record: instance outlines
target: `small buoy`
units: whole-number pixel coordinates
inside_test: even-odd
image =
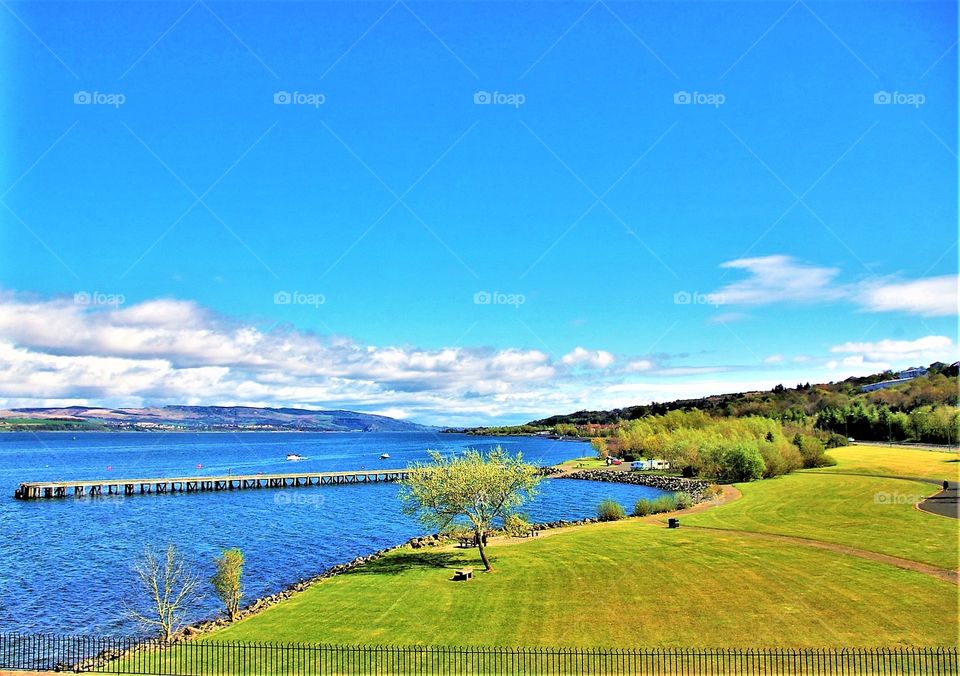
[[[108,466],[107,469],[107,471],[111,471],[112,470],[112,466]]]
[[[200,463],[198,463],[197,466],[197,468],[202,468],[202,464]]]

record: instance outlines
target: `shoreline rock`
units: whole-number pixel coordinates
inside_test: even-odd
[[[709,487],[709,483],[703,480],[665,475],[650,474],[628,471],[612,471],[600,469],[582,470],[569,473],[554,475],[559,479],[568,479],[611,482],[651,487],[670,492],[684,492],[690,494],[698,502],[703,499]]]

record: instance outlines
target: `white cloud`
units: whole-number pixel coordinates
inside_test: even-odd
[[[721,264],[722,268],[747,271],[747,279],[731,283],[714,292],[722,299],[724,304],[751,304],[756,305],[780,302],[816,302],[838,298],[843,294],[832,286],[839,269],[800,264],[791,257],[784,254],[733,260]]]
[[[776,364],[780,363],[784,361],[784,356],[779,354],[775,354],[764,358],[763,363],[768,364]]]
[[[716,314],[705,321],[709,324],[714,324],[721,325],[730,324],[745,319],[748,315],[744,313],[732,312]]]
[[[591,351],[585,349],[577,345],[574,350],[563,356],[561,362],[567,365],[583,365],[592,368],[596,368],[600,369],[605,368],[613,364],[615,360],[614,356],[609,352],[603,350]]]
[[[638,359],[629,362],[625,367],[625,371],[628,373],[636,373],[648,371],[654,367],[653,361],[648,359]]]
[[[904,282],[890,282],[879,284],[868,284],[863,286],[860,299],[866,309],[878,312],[900,311],[925,316],[949,316],[958,314],[958,276],[954,275],[941,276]]]
[[[931,335],[913,340],[882,340],[874,342],[847,342],[830,348],[830,353],[851,355],[836,364],[854,366],[866,363],[888,365],[892,362],[905,365],[907,361],[914,365],[926,365],[937,359],[951,359],[957,354],[957,347],[951,338],[946,336]]]
[[[754,381],[744,367],[697,363],[671,363],[677,355],[625,355],[617,359],[611,352],[577,347],[559,359],[536,349],[468,347],[425,349],[409,346],[371,346],[340,336],[323,336],[289,327],[267,330],[219,316],[191,302],[165,299],[119,308],[79,305],[64,299],[38,300],[0,292],[0,407],[77,405],[116,406],[164,405],[173,403],[338,408],[381,413],[423,422],[452,425],[524,420],[586,408],[602,408],[765,387],[765,375],[758,366]],[[833,349],[837,368],[868,369],[878,364],[895,363],[900,367],[948,358],[957,346],[941,335],[916,340],[840,344]],[[730,372],[731,378],[704,380],[708,375]],[[817,374],[807,371],[801,378],[813,381]]]
[[[728,305],[764,305],[776,303],[819,303],[841,301],[853,303],[870,312],[901,312],[925,316],[949,316],[958,314],[958,275],[949,275],[911,280],[901,280],[889,277],[847,284],[836,282],[840,269],[800,263],[794,258],[783,254],[729,261],[721,264],[722,268],[745,271],[746,279],[732,282],[713,293]],[[711,319],[715,323],[727,323],[743,317],[736,313],[726,313]]]

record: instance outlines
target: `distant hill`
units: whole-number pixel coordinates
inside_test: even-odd
[[[92,407],[22,408],[0,411],[0,429],[66,429],[198,431],[222,430],[319,431],[341,432],[350,431],[428,431],[436,428],[383,416],[342,410],[311,410],[291,408],[263,408],[240,406],[173,406],[111,409]]]

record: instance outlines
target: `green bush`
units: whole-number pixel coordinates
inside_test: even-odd
[[[651,508],[651,502],[646,499],[640,499],[636,501],[632,515],[640,517],[646,516],[652,513]]]
[[[503,529],[506,534],[512,536],[519,536],[525,534],[531,530],[531,523],[525,518],[518,514],[508,514],[503,520]]]
[[[666,495],[657,498],[651,501],[651,514],[661,513],[675,511],[677,507],[677,501],[675,495]]]
[[[766,468],[764,459],[755,445],[744,443],[739,443],[726,448],[721,448],[717,462],[716,474],[718,479],[729,483],[750,481],[762,478]]]
[[[839,434],[834,433],[829,436],[824,447],[828,448],[834,448],[848,446],[850,442],[849,442],[847,437]]]
[[[833,460],[826,457],[824,452],[825,448],[824,443],[818,438],[814,436],[797,434],[794,439],[794,443],[798,448],[803,460],[803,468],[810,468],[821,467],[829,464]]]
[[[597,516],[600,521],[614,521],[626,518],[626,513],[622,505],[613,500],[602,500],[597,507]]]
[[[674,495],[675,501],[676,509],[680,510],[692,507],[696,503],[690,494],[683,492],[679,492]]]

